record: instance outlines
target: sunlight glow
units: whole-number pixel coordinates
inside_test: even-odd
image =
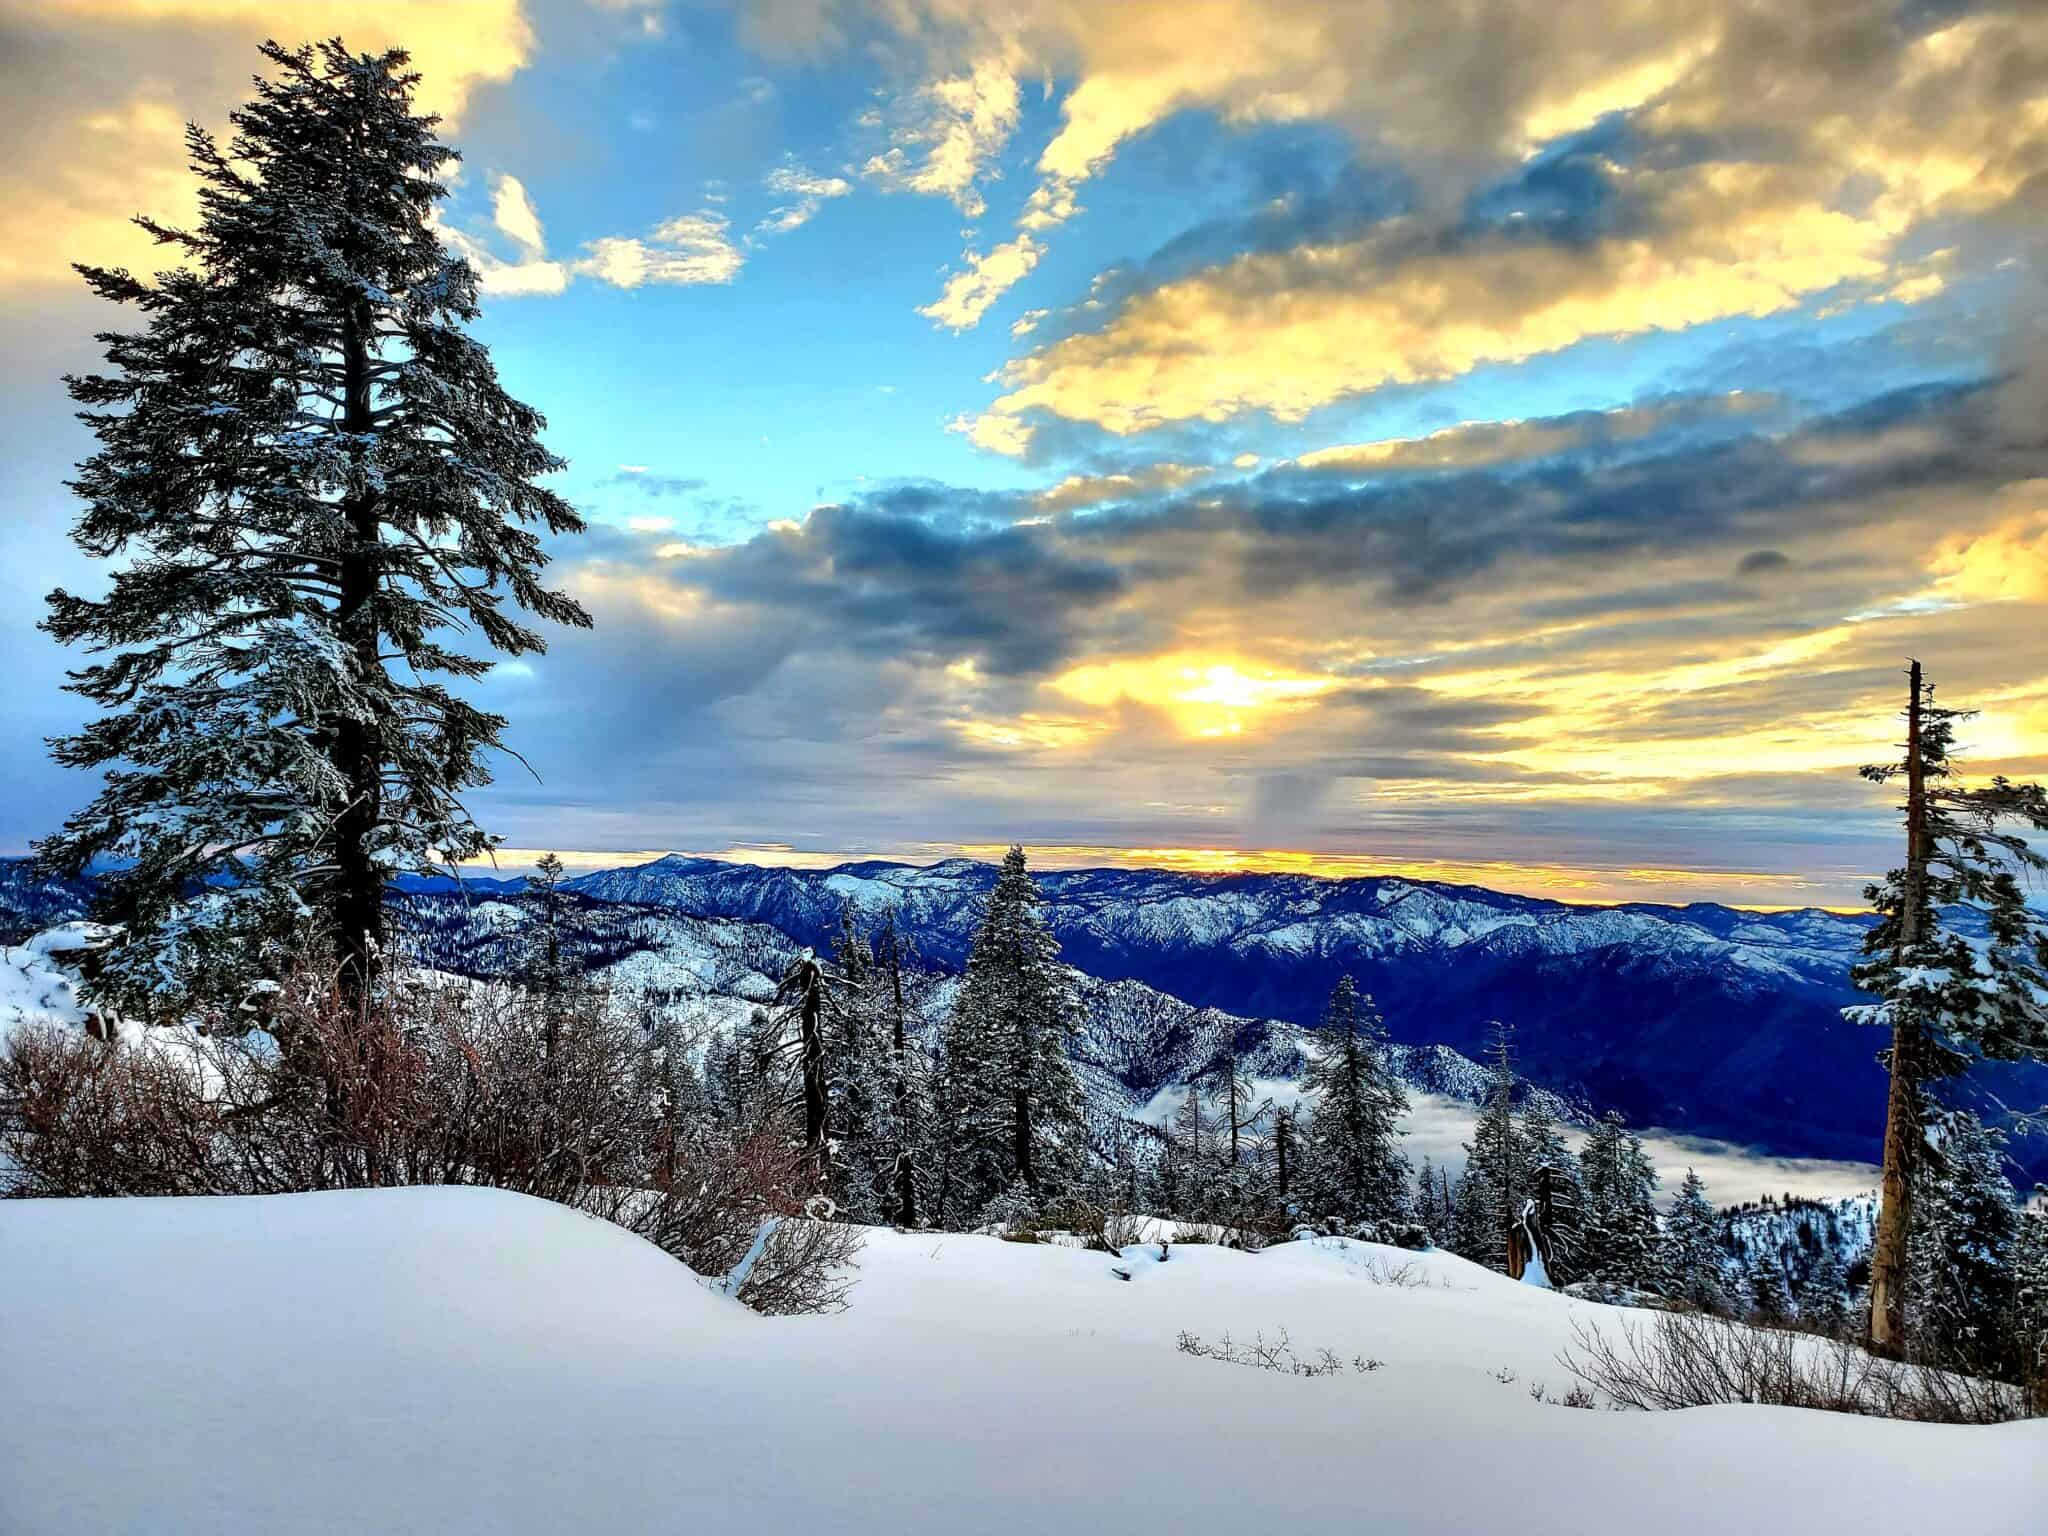
[[[1285,672],[1240,660],[1188,653],[1169,653],[1157,657],[1085,664],[1054,678],[1049,686],[1079,703],[1104,711],[1126,701],[1164,714],[1182,735],[1198,738],[1223,738],[1241,735],[1257,714],[1296,709],[1339,685],[1337,677]]]

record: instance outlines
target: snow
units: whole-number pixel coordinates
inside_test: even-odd
[[[1562,1394],[1571,1321],[1638,1317],[1510,1282],[1454,1258],[1324,1239],[1249,1254],[1202,1246],[1126,1251],[1119,1282],[1106,1255],[978,1237],[872,1233],[847,1313],[775,1321],[752,1315],[637,1238],[559,1207],[493,1190],[406,1189],[224,1199],[13,1202],[0,1207],[0,1373],[15,1407],[0,1441],[0,1527],[15,1536],[105,1531],[648,1530],[883,1532],[1195,1531],[1610,1532],[1965,1530],[1984,1536],[2038,1529],[2048,1424],[1944,1429],[1752,1406],[1651,1415],[1580,1411],[1531,1400],[1534,1383]],[[1383,1368],[1307,1380],[1177,1352],[1183,1329],[1211,1342],[1286,1334],[1294,1351],[1377,1357]]]
[[[0,946],[0,1042],[19,1027],[86,1028],[95,1012],[84,1002],[80,975],[72,962],[80,954],[102,947],[117,935],[116,929],[85,921],[73,921],[39,932],[19,946]],[[120,1020],[105,1021],[131,1039],[139,1037],[139,1027]]]

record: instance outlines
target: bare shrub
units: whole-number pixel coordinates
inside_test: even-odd
[[[1180,1353],[1300,1377],[1323,1377],[1343,1374],[1347,1363],[1328,1348],[1319,1348],[1306,1355],[1296,1355],[1286,1330],[1282,1327],[1274,1340],[1268,1341],[1261,1331],[1251,1342],[1236,1342],[1228,1332],[1213,1344],[1184,1329],[1176,1339]],[[1358,1374],[1369,1374],[1383,1367],[1384,1362],[1371,1357],[1354,1356],[1348,1366]]]
[[[246,1194],[403,1185],[487,1185],[557,1201],[625,1225],[705,1275],[729,1271],[772,1217],[778,1224],[738,1296],[759,1310],[781,1313],[834,1309],[844,1301],[859,1230],[806,1215],[815,1171],[785,1131],[686,1117],[663,1084],[661,1051],[588,990],[543,999],[503,986],[408,988],[359,1015],[345,1014],[329,977],[301,971],[267,995],[261,1016],[103,1039],[51,1028],[18,1030],[0,1049],[0,1095],[15,1105],[0,1141],[0,1194],[44,1196]]]
[[[1803,1407],[1869,1416],[1951,1424],[1999,1423],[2029,1416],[2025,1395],[2009,1385],[1907,1362],[1879,1358],[1837,1339],[1743,1326],[1699,1311],[1658,1314],[1649,1322],[1622,1321],[1614,1338],[1591,1324],[1574,1323],[1575,1348],[1559,1358],[1581,1381],[1621,1407],[1657,1410],[1730,1403],[1754,1403]]]

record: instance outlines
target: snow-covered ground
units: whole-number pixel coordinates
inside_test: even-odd
[[[1371,1530],[1399,1532],[2037,1531],[2048,1500],[2048,1424],[1940,1429],[1781,1409],[1734,1407],[1655,1415],[1576,1410],[1532,1401],[1532,1382],[1561,1394],[1572,1380],[1556,1358],[1576,1317],[1615,1323],[1626,1315],[1510,1283],[1456,1259],[1338,1242],[1285,1245],[1258,1255],[1183,1246],[1163,1265],[1133,1254],[1120,1281],[1103,1255],[975,1237],[872,1235],[849,1311],[837,1317],[765,1320],[712,1293],[654,1247],[567,1209],[496,1191],[414,1189],[231,1199],[0,1204],[0,1531],[573,1531],[924,1532]],[[1284,1328],[1296,1351],[1377,1357],[1381,1369],[1302,1379],[1178,1353],[1176,1335],[1273,1339]]]

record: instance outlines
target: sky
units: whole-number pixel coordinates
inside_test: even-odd
[[[247,93],[263,36],[408,47],[461,161],[440,221],[483,278],[485,339],[509,389],[541,410],[588,533],[553,543],[551,574],[597,621],[480,684],[516,749],[472,806],[520,857],[550,847],[598,864],[675,848],[808,863],[1031,845],[1036,861],[1427,874],[1567,898],[1855,905],[1862,881],[1896,861],[1891,795],[1855,775],[1897,740],[1905,658],[1920,656],[1948,702],[1982,710],[1961,734],[1970,773],[2048,773],[2048,11],[2033,0],[1588,0],[1584,5],[1386,0],[445,0],[0,0],[0,490],[9,558],[0,564],[0,851],[23,851],[93,793],[41,746],[83,718],[38,620],[46,591],[105,581],[69,544],[71,467],[91,448],[60,383],[124,317],[88,295],[67,263],[153,264],[131,214],[190,217],[180,125],[218,126]]]

